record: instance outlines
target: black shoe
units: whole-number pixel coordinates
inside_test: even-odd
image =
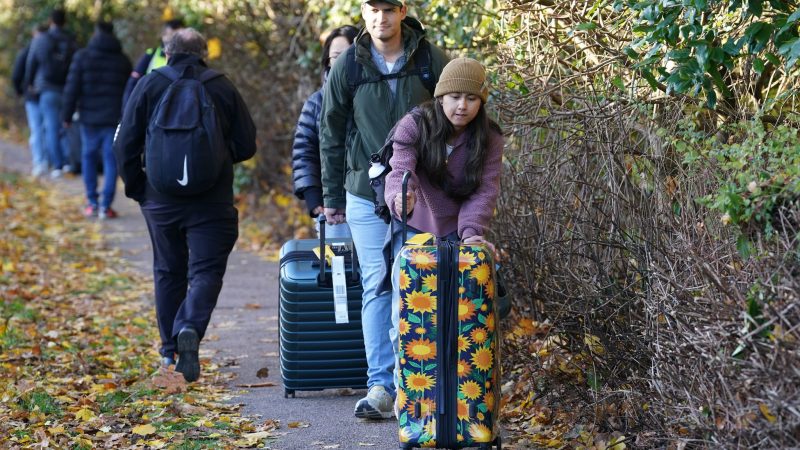
[[[168,357],[162,357],[161,360],[161,367],[162,367],[166,368],[170,366],[174,366],[176,363],[174,358]]]
[[[178,361],[175,370],[183,374],[184,378],[187,382],[192,382],[198,380],[200,373],[200,368],[198,351],[199,349],[199,337],[197,332],[192,328],[186,326],[178,335],[177,339]]]

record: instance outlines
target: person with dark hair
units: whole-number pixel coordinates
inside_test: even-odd
[[[143,77],[134,90],[126,106],[115,144],[115,153],[127,196],[139,202],[151,239],[153,251],[156,311],[161,340],[160,351],[163,366],[175,364],[175,353],[179,356],[174,370],[181,372],[187,381],[196,381],[200,375],[198,351],[221,289],[229,255],[238,237],[238,213],[233,202],[233,164],[250,159],[256,152],[256,129],[243,98],[227,77],[208,68],[203,60],[207,47],[204,37],[191,27],[176,31],[165,46],[168,67],[162,67]],[[219,165],[206,169],[203,173],[213,172],[217,177],[195,193],[176,195],[156,188],[160,166],[143,168],[143,156],[169,152],[183,156],[183,177],[168,176],[175,187],[190,184],[187,160],[192,149],[154,147],[160,141],[147,140],[151,120],[156,112],[164,115],[158,123],[163,127],[174,126],[170,131],[183,130],[191,118],[196,125],[198,117],[205,116],[197,99],[201,94],[213,102],[214,119],[203,120],[203,125],[213,123],[213,128],[203,128],[206,143],[190,141],[198,147],[209,148],[209,142],[215,143],[213,157],[223,153],[224,159]],[[167,104],[176,108],[161,108],[160,103],[169,91],[165,101],[183,98],[187,103]],[[182,84],[191,97],[181,96],[172,79]],[[199,90],[194,80],[200,81],[203,92],[189,91],[189,85]],[[201,170],[191,165],[192,180]],[[147,163],[163,161],[153,156]],[[154,146],[145,149],[146,141]]]
[[[496,255],[495,247],[485,238],[495,209],[500,187],[504,140],[500,127],[486,115],[485,106],[488,96],[488,90],[485,70],[479,62],[470,58],[458,58],[449,62],[442,72],[434,93],[435,98],[418,106],[398,122],[393,139],[393,154],[390,160],[391,170],[385,178],[385,200],[397,223],[395,236],[387,233],[384,245],[384,260],[386,264],[392,260],[396,263],[391,269],[392,297],[392,324],[391,337],[395,354],[396,371],[400,322],[400,270],[397,256],[403,245],[401,219],[404,200],[408,217],[408,239],[419,233],[431,233],[440,239],[459,240],[465,244],[484,244]],[[403,175],[410,172],[407,196],[403,199],[401,187]],[[387,287],[388,281],[385,276],[382,287]]]
[[[321,61],[321,74],[323,82],[323,86],[308,98],[302,108],[295,131],[292,153],[292,164],[294,184],[294,193],[299,199],[305,200],[310,217],[316,217],[323,212],[319,141],[319,126],[324,85],[331,66],[338,56],[344,52],[352,43],[358,32],[358,28],[351,26],[344,26],[331,30],[324,42]],[[349,227],[345,224],[331,225],[326,228],[326,236],[331,237],[350,237]]]
[[[365,25],[348,51],[333,64],[323,96],[320,139],[324,212],[328,224],[347,223],[351,231],[359,262],[363,290],[362,303],[362,326],[368,370],[368,394],[356,403],[353,414],[359,418],[379,420],[393,418],[394,378],[394,354],[389,334],[391,326],[391,292],[378,291],[383,267],[383,243],[388,227],[382,218],[375,215],[374,194],[369,181],[370,155],[381,148],[392,126],[412,108],[432,97],[432,86],[448,59],[445,53],[426,39],[424,29],[419,21],[407,15],[407,6],[403,0],[362,0],[361,12]]]
[[[184,28],[184,22],[180,19],[172,19],[164,22],[161,34],[160,42],[158,46],[146,49],[145,54],[141,56],[131,72],[124,91],[122,102],[122,107],[124,107],[139,80],[145,75],[157,68],[166,65],[167,61],[166,55],[164,47],[166,43],[176,31]]]
[[[39,95],[29,86],[25,84],[26,61],[30,50],[30,43],[20,51],[15,59],[12,74],[12,81],[17,94],[24,97],[27,120],[30,132],[29,145],[32,156],[32,176],[39,177],[48,170],[48,158],[44,140],[44,119],[39,104]],[[47,26],[40,24],[33,27],[32,34],[34,39],[41,33],[47,32]]]
[[[61,113],[64,87],[71,62],[76,49],[76,45],[74,37],[63,29],[66,22],[65,10],[57,9],[51,13],[51,23],[48,31],[37,36],[33,41],[26,62],[24,85],[39,95],[39,104],[44,120],[44,130],[46,147],[48,151],[52,168],[51,177],[56,179],[62,175],[62,169],[68,170],[72,169],[65,165],[67,147],[62,140],[62,128]]]
[[[436,86],[435,98],[417,107],[399,121],[394,135],[393,154],[389,164],[393,168],[386,177],[385,201],[396,218],[400,218],[402,204],[401,181],[404,172],[411,172],[406,203],[409,227],[443,238],[452,234],[466,244],[481,243],[494,248],[484,237],[493,214],[499,190],[503,144],[503,137],[499,126],[487,116],[485,109],[488,93],[485,70],[479,62],[470,58],[458,58],[451,61],[445,67]]]
[[[95,31],[86,48],[80,50],[76,53],[71,65],[64,92],[64,99],[61,117],[65,128],[71,127],[73,114],[77,110],[80,118],[81,154],[82,175],[86,192],[87,202],[84,212],[85,217],[98,217],[102,219],[110,219],[118,216],[111,206],[116,192],[117,169],[112,147],[115,129],[121,117],[122,94],[131,68],[131,62],[123,52],[119,40],[113,35],[113,23],[101,21],[96,24]],[[103,183],[102,196],[98,198],[97,185],[97,165],[101,159],[103,164]]]

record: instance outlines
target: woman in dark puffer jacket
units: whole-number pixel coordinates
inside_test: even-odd
[[[294,194],[300,199],[305,201],[310,215],[315,218],[323,211],[319,138],[319,127],[323,92],[325,80],[334,60],[350,46],[358,33],[358,29],[352,26],[345,26],[334,29],[330,32],[324,43],[321,62],[323,82],[323,86],[309,97],[303,107],[297,125],[294,138],[292,154],[292,163],[294,187]],[[326,230],[326,237],[350,237],[349,226],[345,223],[338,225],[327,225]]]

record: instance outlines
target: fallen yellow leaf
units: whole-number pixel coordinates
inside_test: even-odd
[[[133,433],[138,435],[145,436],[156,433],[156,430],[154,426],[150,424],[144,424],[146,425],[141,425],[134,427],[132,431]]]
[[[767,420],[771,423],[775,423],[777,419],[775,415],[771,412],[768,406],[764,403],[760,403],[759,408],[762,413]]]
[[[80,420],[84,422],[87,422],[95,418],[95,414],[92,410],[85,408],[84,407],[75,414],[75,418]]]

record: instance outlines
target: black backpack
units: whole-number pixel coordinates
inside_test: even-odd
[[[145,146],[145,169],[148,181],[156,191],[167,195],[184,196],[200,194],[214,187],[218,181],[220,173],[230,156],[213,100],[204,87],[204,83],[224,75],[208,68],[195,78],[193,66],[187,66],[181,74],[171,66],[164,66],[153,71],[169,79],[171,83],[162,96],[153,112],[147,131]]]
[[[431,59],[430,45],[427,40],[423,38],[413,56],[414,65],[414,69],[405,69],[395,73],[375,75],[364,79],[362,64],[357,61],[355,55],[356,45],[354,44],[348,48],[345,55],[346,61],[346,76],[351,95],[353,98],[357,90],[363,84],[380,82],[387,80],[400,78],[417,75],[418,77],[433,98],[437,80],[435,75],[431,69]],[[415,19],[407,16],[404,22],[411,27],[424,32],[422,25]]]
[[[370,161],[371,165],[368,173],[370,185],[375,196],[373,200],[375,214],[389,224],[391,220],[391,213],[388,206],[385,201],[385,176],[392,170],[389,162],[393,154],[394,135],[398,124],[396,123],[389,132],[383,146],[376,152],[371,154]],[[422,114],[417,106],[409,112],[418,124]]]
[[[76,49],[76,44],[73,38],[69,35],[65,33],[57,35],[48,32],[44,34],[47,36],[49,48],[48,55],[48,59],[43,66],[44,77],[47,82],[57,85],[64,85],[66,82],[70,65]]]

